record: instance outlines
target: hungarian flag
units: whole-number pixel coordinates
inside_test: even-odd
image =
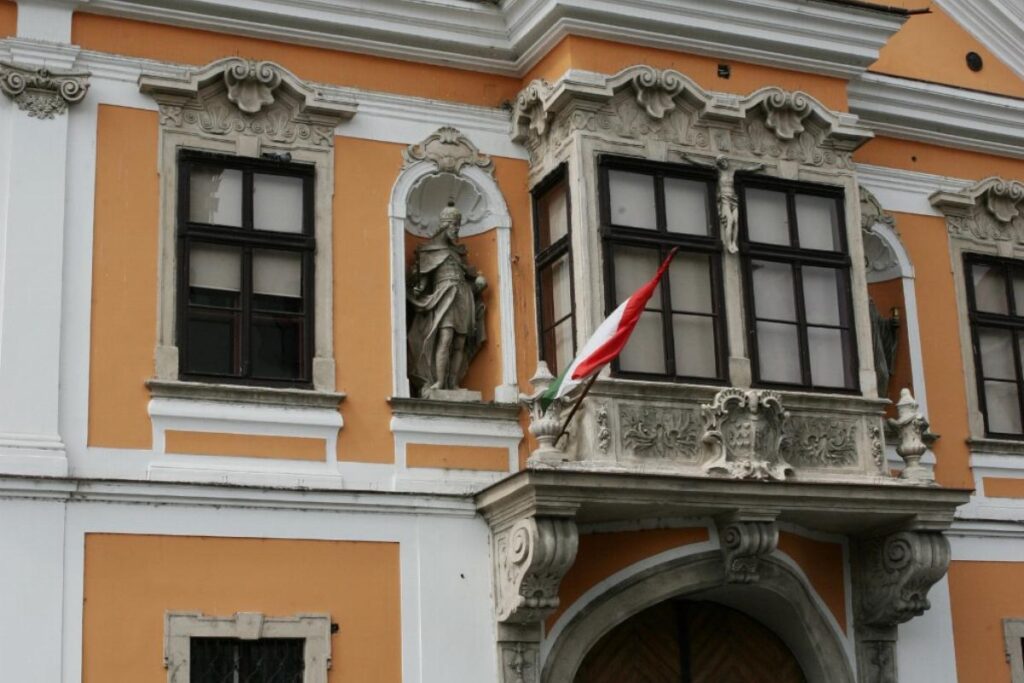
[[[567,395],[583,382],[599,373],[606,365],[617,357],[626,345],[642,313],[658,284],[668,267],[677,250],[673,248],[663,262],[652,279],[637,290],[610,315],[602,322],[571,363],[541,397],[541,405],[544,410],[555,400]]]

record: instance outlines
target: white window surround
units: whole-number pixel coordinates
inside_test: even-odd
[[[327,673],[331,665],[331,620],[328,614],[301,614],[291,617],[267,617],[261,613],[239,612],[230,617],[205,616],[199,613],[179,612],[165,613],[164,643],[164,665],[168,672],[167,683],[190,683],[190,663],[191,637],[237,638],[243,640],[257,640],[263,638],[304,639],[304,657],[305,661],[303,683],[327,683]]]
[[[177,152],[182,148],[259,158],[266,154],[288,154],[293,161],[315,166],[315,212],[314,357],[312,361],[313,390],[337,404],[343,396],[335,393],[335,365],[333,343],[333,303],[332,222],[334,183],[334,131],[337,124],[355,114],[356,103],[343,98],[326,98],[323,93],[272,62],[254,62],[232,57],[214,61],[206,66],[173,76],[143,74],[139,80],[140,91],[153,97],[159,105],[160,134],[159,165],[161,188],[158,319],[155,380],[165,387],[178,380],[179,363],[176,342],[176,220],[178,181]],[[233,389],[236,402],[299,404],[286,394],[252,386]],[[197,382],[180,382],[176,394],[183,398],[194,387],[196,398],[206,398],[209,392]]]
[[[1024,618],[1003,620],[1006,654],[1011,672],[1011,683],[1024,683]]]

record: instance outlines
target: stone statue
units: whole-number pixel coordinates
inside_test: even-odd
[[[487,284],[486,279],[466,260],[466,247],[457,241],[463,214],[450,202],[440,213],[438,230],[431,239],[416,248],[408,284],[407,300],[412,314],[408,335],[410,380],[421,398],[468,401],[481,400],[480,394],[459,387],[470,362],[485,341],[484,306],[481,295]]]
[[[888,389],[894,369],[898,342],[900,321],[898,311],[894,309],[892,317],[887,318],[881,315],[873,300],[869,300],[869,305],[873,346],[873,353],[875,368],[878,394],[880,398],[888,398]]]

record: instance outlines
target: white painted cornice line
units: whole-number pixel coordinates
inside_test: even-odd
[[[1024,4],[1019,0],[937,0],[937,4],[998,58],[1016,72],[1020,77],[1024,79],[1024,51],[1021,47],[1024,43]]]
[[[522,76],[553,42],[570,33],[575,33],[807,71],[849,77],[862,73],[877,57],[879,50],[905,20],[897,14],[811,0],[507,0],[502,7],[460,0],[216,0],[189,0],[173,3],[156,0],[92,0],[79,10],[333,48]]]
[[[959,192],[973,185],[974,181],[944,176],[858,163],[856,167],[858,184],[864,187],[872,193],[886,211],[935,216],[943,215],[930,203],[930,196],[938,191]]]
[[[982,93],[941,85],[868,73],[849,85],[849,110],[859,115],[863,123],[879,134],[1009,157],[1024,158],[1024,100]]]

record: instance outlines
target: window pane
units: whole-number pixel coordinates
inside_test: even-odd
[[[641,316],[633,333],[619,358],[619,368],[625,372],[641,372],[662,374],[666,372],[662,321],[661,314],[646,312]]]
[[[714,330],[714,319],[706,316],[677,315],[673,316],[676,369],[677,375],[710,378],[717,377],[716,348]]]
[[[700,254],[679,253],[672,261],[669,272],[672,308],[678,311],[712,313],[712,286],[709,256]]]
[[[837,203],[835,199],[808,195],[796,195],[795,200],[797,219],[798,235],[801,248],[836,251],[841,251],[839,235],[837,209]]]
[[[291,233],[301,233],[303,229],[303,178],[298,177],[264,174],[255,174],[253,178],[253,224],[255,229]]]
[[[242,171],[233,169],[224,169],[202,166],[192,167],[189,182],[190,191],[189,204],[189,221],[233,227],[242,227]]]
[[[1011,381],[1016,379],[1012,333],[1008,330],[985,328],[979,328],[977,332],[983,377],[990,379],[1006,379]]]
[[[614,170],[608,170],[610,198],[610,222],[616,225],[642,228],[657,229],[656,218],[654,178],[650,175]]]
[[[841,304],[839,283],[842,272],[836,269],[805,266],[802,271],[806,321],[811,324],[836,325],[841,325],[840,308]]]
[[[236,373],[235,346],[237,320],[233,316],[220,319],[190,319],[187,323],[187,353],[186,366],[188,372],[204,374],[217,374],[230,375]]]
[[[760,380],[768,382],[777,382],[798,384],[802,382],[800,366],[798,332],[796,326],[791,324],[758,322],[756,329]]]
[[[848,361],[847,356],[843,351],[843,334],[841,330],[810,327],[807,329],[811,372],[811,381],[813,385],[825,387],[846,387],[845,365]]]
[[[1015,313],[1019,316],[1024,316],[1024,272],[1014,269],[1012,282],[1014,293]]]
[[[206,244],[194,244],[189,251],[189,301],[194,304],[228,307],[237,307],[241,285],[241,251],[237,248]]]
[[[668,177],[664,181],[665,204],[667,227],[668,231],[688,234],[707,235],[709,226],[707,187],[706,182]]]
[[[302,256],[294,252],[255,250],[253,254],[253,306],[261,310],[286,311],[293,311],[297,312],[302,310]]]
[[[560,323],[552,330],[554,345],[554,354],[555,364],[559,372],[569,367],[573,359],[574,351],[573,345],[572,318],[569,318]]]
[[[751,188],[745,190],[746,217],[749,235],[749,239],[754,242],[786,245],[790,244],[789,224],[785,194],[780,192]]]
[[[540,272],[542,299],[542,326],[547,327],[569,314],[572,308],[570,281],[570,273],[568,257],[564,256],[546,267]]]
[[[615,246],[614,251],[614,263],[616,300],[614,306],[620,304],[655,275],[660,264],[660,256],[658,250],[633,247]],[[660,308],[660,283],[647,306],[651,308]]]
[[[1011,382],[984,381],[988,427],[989,432],[1018,434],[1022,433],[1017,385]]]
[[[1004,273],[1002,267],[979,264],[973,264],[972,268],[975,304],[976,310],[981,311],[1006,314],[1008,311]]]
[[[752,271],[756,317],[790,321],[797,321],[794,294],[792,266],[783,263],[764,261],[753,261],[751,265]]]
[[[273,318],[265,316],[254,316],[252,328],[252,338],[251,347],[253,375],[261,378],[274,379],[299,379],[301,375],[300,366],[301,355],[302,324],[301,320],[292,318]]]
[[[568,195],[565,182],[561,181],[555,186],[545,192],[538,200],[538,226],[539,248],[543,250],[563,237],[568,233]]]

